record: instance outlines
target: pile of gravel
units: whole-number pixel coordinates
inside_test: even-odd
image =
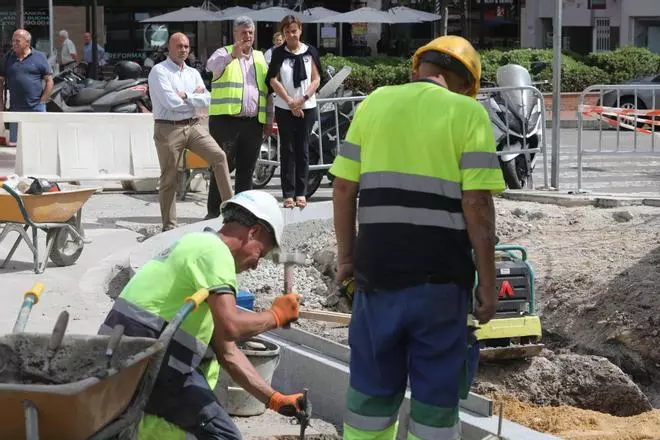
[[[325,270],[319,262],[319,257],[326,254],[326,260],[334,261],[336,244],[332,220],[316,220],[307,222],[289,225],[285,227],[282,246],[285,251],[304,253],[306,257],[306,266],[296,266],[294,270],[294,288],[301,296],[301,306],[310,309],[318,309],[323,308],[328,291],[332,284],[332,274],[329,270]],[[283,293],[283,266],[274,264],[269,260],[264,259],[259,264],[258,268],[238,275],[239,288],[252,292],[256,296],[255,309],[262,310],[269,308],[274,298]]]
[[[331,298],[336,292],[334,281],[336,252],[336,242],[332,220],[316,220],[285,226],[283,241],[284,251],[304,253],[307,258],[305,266],[297,266],[294,270],[294,289],[302,295],[301,306],[307,309],[319,309],[326,308],[343,312],[351,312]],[[249,291],[256,295],[255,310],[263,310],[269,308],[274,298],[283,292],[283,267],[268,260],[262,260],[256,269],[238,275],[239,288]],[[506,242],[528,234],[533,229],[540,227],[542,214],[534,211],[530,212],[518,209],[511,211],[499,208],[497,212],[497,232],[501,242]]]

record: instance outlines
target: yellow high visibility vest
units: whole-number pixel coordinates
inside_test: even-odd
[[[212,83],[211,102],[209,109],[209,115],[237,115],[242,111],[243,91],[243,75],[239,59],[233,59],[226,67],[222,75]],[[258,119],[261,124],[266,123],[266,99],[268,91],[265,81],[268,66],[261,51],[253,50],[252,53],[256,76],[256,80],[259,91],[258,112]],[[231,53],[233,49],[233,44],[225,47],[228,53]]]

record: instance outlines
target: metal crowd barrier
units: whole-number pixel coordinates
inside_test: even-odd
[[[594,85],[587,88],[580,94],[577,113],[578,120],[577,155],[577,191],[582,192],[583,168],[584,156],[591,155],[615,155],[619,154],[636,155],[653,155],[660,154],[660,149],[656,149],[656,137],[660,132],[656,130],[656,126],[660,126],[660,109],[656,104],[656,100],[660,95],[660,85]],[[584,116],[597,117],[602,123],[598,125],[599,137],[597,148],[591,149],[584,148],[583,142]],[[603,123],[616,128],[616,142],[614,148],[604,148],[603,141]],[[622,148],[621,133],[622,128],[633,132],[633,149]],[[638,133],[651,136],[649,149],[640,148],[638,141]],[[597,105],[585,105],[585,96],[596,92],[600,95]]]
[[[312,129],[312,136],[318,140],[319,154],[319,158],[318,162],[309,166],[309,171],[318,170],[326,170],[330,168],[333,163],[326,163],[324,159],[324,149],[331,148],[331,145],[324,144],[323,137],[328,136],[335,145],[335,151],[338,151],[340,143],[344,138],[340,135],[332,135],[332,133],[341,133],[340,126],[341,118],[344,118],[344,122],[350,123],[355,112],[357,105],[367,97],[362,95],[346,97],[316,99],[317,104],[316,108],[317,118]],[[269,137],[267,158],[260,157],[257,162],[257,165],[280,167],[280,143],[279,134],[274,136]],[[334,124],[322,123],[322,115],[329,113],[331,110],[334,115]],[[351,103],[350,110],[347,112],[340,111],[340,107],[347,103]]]
[[[490,98],[494,94],[503,94],[520,93],[521,97],[521,102],[524,102],[524,92],[531,92],[536,99],[533,108],[537,105],[540,107],[540,136],[536,148],[530,148],[527,140],[528,130],[527,124],[522,124],[522,147],[517,149],[509,149],[497,152],[498,156],[513,154],[523,154],[528,169],[530,169],[530,155],[540,153],[542,154],[544,169],[544,187],[549,189],[549,172],[547,150],[546,115],[545,100],[543,94],[535,87],[530,85],[528,86],[491,87],[479,89],[477,100],[484,101]],[[533,169],[525,186],[529,188],[534,189],[533,173]],[[507,133],[510,133],[510,127],[509,118],[504,118]],[[506,136],[507,147],[511,148],[511,136]],[[523,109],[519,109],[516,113],[521,114],[525,113]],[[490,114],[492,124],[493,114]]]
[[[336,152],[339,148],[339,144],[342,140],[340,122],[351,121],[356,107],[367,96],[353,96],[348,97],[317,99],[317,119],[313,127],[312,136],[318,139],[319,147],[319,161],[309,166],[309,170],[325,170],[330,168],[332,164],[324,161],[324,149],[333,148],[323,141],[327,134],[333,144]],[[521,86],[519,87],[504,87],[482,88],[479,93],[482,99],[496,93],[517,93],[531,92],[536,99],[535,105],[540,105],[541,115],[540,137],[537,148],[530,148],[527,139],[527,126],[523,123],[523,140],[521,148],[497,152],[498,156],[519,153],[524,155],[528,168],[531,160],[530,155],[534,153],[539,153],[543,154],[544,172],[544,186],[549,187],[548,161],[547,154],[546,115],[545,102],[542,93],[534,86]],[[256,165],[279,167],[280,148],[279,135],[269,137],[267,158],[260,157]],[[330,106],[334,114],[333,124],[322,123],[322,115],[327,113]],[[344,103],[351,103],[350,109],[346,112],[339,111]],[[533,173],[527,182],[528,186],[533,188]],[[506,141],[510,148],[510,137],[506,136]],[[506,118],[506,127],[509,132],[509,120]],[[334,132],[341,135],[330,135]]]

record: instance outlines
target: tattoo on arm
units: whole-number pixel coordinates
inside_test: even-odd
[[[470,223],[474,224],[478,229],[482,238],[491,237],[494,246],[496,231],[494,205],[492,197],[490,193],[486,191],[466,191],[464,195],[462,204],[464,215],[468,224],[468,229],[470,229]]]
[[[495,286],[495,273],[494,250],[496,242],[495,213],[493,200],[489,191],[465,191],[463,195],[462,204],[462,208],[467,228],[468,236],[474,252],[475,262],[480,284],[490,286]]]

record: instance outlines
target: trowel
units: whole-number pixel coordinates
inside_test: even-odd
[[[120,324],[114,327],[111,335],[109,339],[108,345],[105,352],[106,360],[106,365],[107,369],[111,369],[111,362],[116,350],[117,349],[122,338],[124,333],[124,326]]]
[[[46,355],[46,361],[43,370],[47,377],[50,375],[51,362],[56,353],[59,349],[68,325],[69,317],[69,313],[66,311],[62,311],[59,316],[51,334],[48,345]]]

